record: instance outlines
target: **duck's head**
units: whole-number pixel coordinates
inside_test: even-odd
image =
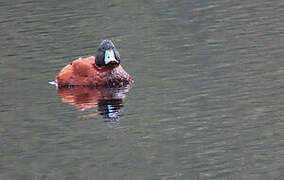
[[[114,67],[119,65],[120,63],[120,55],[116,48],[111,40],[103,40],[99,46],[97,52],[96,56],[95,61],[96,66],[101,67],[110,67],[114,66]]]

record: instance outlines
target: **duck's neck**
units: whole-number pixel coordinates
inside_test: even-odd
[[[97,66],[94,62],[94,66],[97,70],[102,71],[111,71],[119,67],[120,65],[105,66]]]

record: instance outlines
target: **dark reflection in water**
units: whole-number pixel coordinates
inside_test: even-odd
[[[86,87],[64,88],[57,88],[58,94],[61,98],[62,102],[68,103],[75,106],[76,109],[84,111],[96,108],[98,109],[98,113],[95,113],[84,115],[84,117],[94,117],[100,115],[108,122],[109,126],[113,127],[117,125],[122,114],[123,100],[126,96],[125,92],[126,94],[130,89],[130,85],[125,87],[115,88],[96,88]]]

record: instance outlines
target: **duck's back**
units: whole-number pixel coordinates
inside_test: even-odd
[[[119,65],[117,67],[113,68],[98,68],[95,64],[95,58],[96,57],[93,56],[86,58],[80,58],[76,60],[75,60],[63,68],[59,73],[56,78],[58,86],[60,87],[65,86],[104,86],[113,85],[115,86],[119,84],[130,84],[132,83],[132,79],[128,73]]]

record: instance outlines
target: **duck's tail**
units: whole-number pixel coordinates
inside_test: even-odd
[[[57,80],[55,80],[48,83],[52,85],[53,85],[57,87],[58,87]]]

